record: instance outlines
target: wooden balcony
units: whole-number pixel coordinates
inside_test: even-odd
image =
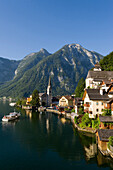
[[[90,107],[90,104],[86,104],[85,102],[84,106],[86,107]]]

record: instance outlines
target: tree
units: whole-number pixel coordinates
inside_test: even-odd
[[[110,54],[106,56],[102,59],[100,60],[100,64],[102,68],[102,70],[107,71],[113,71],[113,52],[110,53]]]
[[[85,108],[81,107],[79,108],[79,112],[78,112],[80,115],[84,114],[84,109]]]
[[[35,107],[39,107],[40,106],[39,99],[39,93],[37,89],[35,89],[32,94],[32,98],[31,105]]]
[[[77,88],[76,86],[75,93],[76,97],[83,97],[84,90],[85,86],[85,82],[84,78],[81,78],[78,83]]]

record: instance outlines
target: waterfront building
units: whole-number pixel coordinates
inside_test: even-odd
[[[31,94],[29,98],[27,98],[26,105],[29,105],[32,100],[32,96]]]
[[[99,116],[100,124],[100,128],[103,129],[113,129],[113,116]]]
[[[59,106],[62,107],[72,107],[73,105],[73,100],[72,96],[67,96],[69,95],[65,96],[62,96],[59,101]]]
[[[105,155],[107,155],[108,151],[107,153],[107,148],[108,146],[107,145],[109,141],[109,137],[112,136],[113,136],[113,129],[98,129],[96,134],[98,146],[99,150]]]

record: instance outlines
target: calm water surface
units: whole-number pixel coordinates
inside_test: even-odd
[[[45,170],[50,169],[48,170],[73,169],[103,169],[109,169],[113,168],[113,159],[102,156],[101,154],[97,149],[96,141],[94,137],[88,134],[84,135],[83,133],[78,133],[76,129],[74,129],[71,123],[63,118],[57,116],[51,113],[41,113],[43,114],[26,112],[24,110],[20,110],[21,114],[22,114],[19,120],[14,122],[4,123],[1,120],[4,114],[8,114],[10,112],[15,108],[9,106],[8,102],[4,103],[1,102],[0,105],[0,162],[0,169],[7,170],[11,169],[32,170],[36,169],[40,170],[44,169]]]

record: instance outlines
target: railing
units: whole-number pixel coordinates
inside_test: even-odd
[[[86,104],[85,102],[84,106],[86,107],[90,107],[90,104]]]

